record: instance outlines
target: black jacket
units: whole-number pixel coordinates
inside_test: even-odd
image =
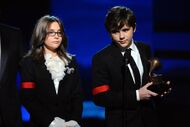
[[[19,99],[18,94],[18,88],[16,84],[16,80],[18,69],[19,62],[24,52],[23,48],[22,37],[21,31],[17,28],[1,24],[0,25],[1,48],[1,54],[0,73],[0,122],[0,126],[7,127],[21,127],[21,115]]]
[[[126,121],[125,124],[127,123],[127,127],[154,127],[155,122],[155,118],[152,101],[142,102],[137,101],[136,93],[136,89],[133,81],[131,76],[129,77],[124,77],[123,70],[124,63],[123,61],[123,57],[119,48],[113,43],[112,43],[94,55],[92,65],[93,69],[93,89],[94,101],[97,105],[105,107],[106,127],[123,127],[123,121]],[[150,52],[150,48],[146,45],[142,43],[135,43],[139,51],[144,71],[142,79],[142,85],[145,85],[148,81],[149,62],[148,61],[151,55]],[[129,84],[124,84],[124,79],[128,80]]]
[[[39,127],[48,127],[50,123],[54,120],[54,117],[59,117],[65,120],[66,121],[70,120],[74,120],[78,122],[80,122],[82,114],[82,91],[80,82],[80,78],[75,58],[73,57],[72,61],[69,63],[68,67],[73,68],[74,68],[74,70],[71,74],[66,73],[65,77],[60,81],[58,93],[57,95],[56,93],[53,81],[51,77],[51,75],[47,69],[46,65],[43,63],[41,64],[35,61],[30,57],[25,57],[21,62],[21,82],[30,84],[29,86],[23,87],[21,89],[21,96],[22,102],[23,104],[30,114],[30,121],[34,126]],[[31,87],[31,83],[33,84]]]

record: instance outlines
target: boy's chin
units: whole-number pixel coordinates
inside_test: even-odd
[[[125,49],[129,47],[130,46],[129,42],[128,44],[118,44],[121,49]]]

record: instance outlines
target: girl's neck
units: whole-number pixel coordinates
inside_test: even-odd
[[[52,58],[53,57],[59,56],[58,55],[56,51],[53,51],[45,50],[45,54],[51,54]]]

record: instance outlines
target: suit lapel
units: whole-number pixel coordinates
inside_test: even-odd
[[[7,38],[5,32],[4,33],[2,32],[0,33],[1,35],[1,62],[0,77],[0,81],[2,81],[2,78],[4,74],[7,62],[8,56],[8,52],[9,48],[7,47],[9,47],[9,43],[6,38]]]
[[[147,80],[147,76],[149,75],[147,75],[148,71],[147,64],[147,60],[145,56],[147,54],[143,53],[142,48],[141,46],[135,43],[139,51],[142,63],[144,71],[142,79],[142,84],[145,84]]]
[[[123,56],[120,49],[114,44],[113,43],[110,47],[109,54],[110,52],[110,58],[109,60],[108,58],[109,62],[113,62],[108,64],[110,65],[110,68],[112,71],[116,76],[117,78],[118,76],[118,80],[123,81],[124,67],[124,65]]]
[[[112,44],[110,47],[111,52],[111,56],[115,59],[113,59],[114,63],[117,63],[116,67],[118,64],[121,65],[123,64],[123,57],[120,50],[116,45]]]
[[[49,78],[46,79],[50,86],[49,85],[50,89],[49,90],[51,91],[52,95],[56,95],[55,86],[54,85],[54,81],[53,81],[51,73],[47,70],[47,66],[43,63],[45,63],[45,59],[42,63],[44,64],[36,64],[39,65],[39,70],[41,70],[41,74],[46,75],[44,76]]]

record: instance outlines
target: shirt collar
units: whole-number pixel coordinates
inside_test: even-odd
[[[132,40],[132,42],[130,46],[128,47],[132,49],[131,50],[135,52],[137,50],[135,44],[134,45],[134,40]]]

